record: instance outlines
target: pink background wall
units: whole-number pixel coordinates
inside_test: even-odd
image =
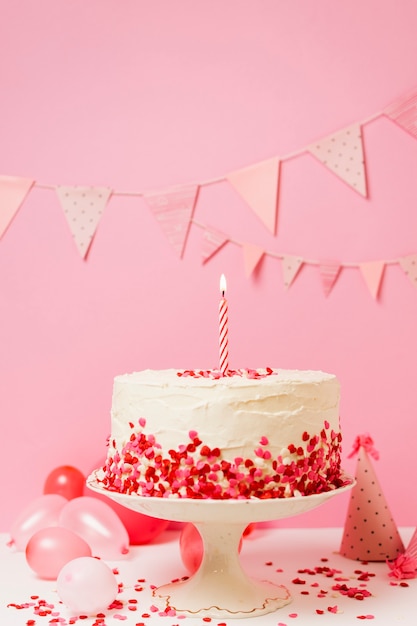
[[[218,284],[222,271],[228,276],[231,367],[262,366],[323,370],[336,373],[341,382],[345,467],[354,472],[355,462],[346,458],[356,435],[369,430],[381,455],[377,471],[396,521],[399,525],[415,524],[417,509],[413,486],[416,428],[417,291],[397,264],[387,266],[378,302],[373,300],[358,270],[345,267],[329,298],[324,297],[317,268],[306,264],[288,292],[283,285],[280,260],[267,255],[255,276],[245,277],[241,247],[230,243],[203,266],[201,262],[202,229],[192,225],[184,258],[179,261],[141,197],[112,196],[100,224],[87,262],[78,254],[54,190],[35,186],[0,242],[0,312],[1,530],[6,530],[20,509],[41,493],[46,474],[60,464],[74,464],[87,473],[103,458],[114,375],[144,368],[216,367]],[[0,174],[31,177],[45,185],[103,185],[119,191],[141,191],[214,178],[270,157],[291,153],[354,122],[364,120],[417,86],[417,5],[413,0],[287,1],[282,0],[176,1],[58,0],[3,2],[0,29]],[[275,238],[226,182],[202,188],[194,219],[220,229],[238,241],[247,241],[279,253],[298,254],[311,259],[337,259],[345,263],[393,258],[417,252],[417,141],[388,119],[381,117],[363,127],[370,197],[363,198],[307,154],[282,164],[278,231]],[[347,503],[345,497],[287,523],[299,525],[343,525]]]

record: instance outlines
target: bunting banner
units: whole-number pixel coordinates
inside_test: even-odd
[[[362,131],[360,124],[355,124],[316,142],[308,147],[309,152],[319,160],[324,165],[350,186],[364,196],[367,196],[365,169],[365,163],[363,149]]]
[[[35,182],[33,179],[2,175],[0,178],[0,238],[1,238],[21,206],[28,193]]]
[[[403,270],[408,277],[412,284],[417,288],[417,254],[413,254],[406,257],[400,258],[399,262]]]
[[[360,264],[360,270],[368,288],[372,296],[375,300],[377,299],[382,279],[383,274],[385,269],[385,265],[384,261],[374,261],[372,262],[366,262]]]
[[[245,272],[248,277],[253,273],[258,266],[265,253],[265,250],[258,246],[250,243],[243,244],[243,249]]]
[[[373,299],[378,300],[386,267],[390,265],[399,265],[413,286],[417,288],[417,252],[398,258],[353,263],[349,262],[326,262],[304,258],[301,254],[292,255],[270,251],[251,242],[240,242],[220,228],[213,228],[193,220],[200,188],[215,184],[230,184],[249,207],[274,236],[277,228],[281,163],[308,154],[365,198],[367,198],[367,182],[363,132],[363,126],[380,117],[386,117],[417,140],[417,89],[373,115],[330,134],[290,154],[278,155],[213,179],[187,184],[177,185],[162,191],[146,191],[121,192],[108,187],[78,186],[72,187],[41,183],[31,178],[4,175],[0,175],[0,238],[10,226],[13,219],[30,192],[37,188],[56,191],[77,248],[83,259],[87,258],[100,221],[110,197],[118,195],[143,198],[150,209],[179,258],[183,258],[191,225],[203,228],[201,260],[206,263],[228,244],[239,245],[243,250],[243,263],[246,276],[251,277],[266,255],[281,260],[284,289],[289,289],[304,265],[318,266],[324,295],[329,297],[342,268],[355,268],[359,271]]]
[[[331,261],[321,262],[319,266],[319,270],[324,294],[327,298],[333,288],[336,281],[340,273],[341,269],[341,264],[337,262]]]
[[[113,190],[103,187],[61,186],[57,186],[56,191],[73,237],[75,243],[82,258],[86,258],[88,253],[101,217]]]
[[[229,239],[228,235],[227,235],[220,231],[213,229],[205,228],[203,234],[202,257],[202,262],[205,263],[217,252],[226,244]]]
[[[417,91],[408,96],[399,100],[386,108],[384,112],[387,116],[415,138],[417,138]]]
[[[303,260],[301,257],[286,255],[282,256],[282,265],[283,279],[286,290],[290,287],[297,275],[303,264]]]
[[[179,258],[183,257],[186,243],[197,199],[199,189],[198,185],[184,185],[161,192],[143,195],[145,200]]]
[[[228,175],[227,179],[235,189],[247,203],[266,226],[272,234],[276,234],[278,192],[280,163],[277,157],[234,172]]]

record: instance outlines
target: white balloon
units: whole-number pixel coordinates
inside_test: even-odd
[[[62,602],[72,611],[78,614],[94,615],[107,609],[110,604],[115,600],[118,592],[118,584],[115,575],[108,565],[101,560],[91,557],[79,557],[68,562],[61,570],[57,579],[57,592]]]

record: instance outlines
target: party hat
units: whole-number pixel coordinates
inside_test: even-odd
[[[417,578],[417,527],[405,551],[400,554],[394,561],[389,561],[388,565],[390,569],[389,575],[398,579],[404,579]]]
[[[358,453],[356,473],[356,484],[351,491],[347,515],[340,550],[341,555],[352,559],[367,561],[382,561],[395,559],[404,549],[398,530],[390,512],[379,482],[371,462],[370,456],[377,460],[380,454],[375,450],[372,438],[368,435],[361,435],[356,438],[353,450],[349,457]]]

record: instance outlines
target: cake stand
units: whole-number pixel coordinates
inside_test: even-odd
[[[121,494],[104,489],[97,480],[96,471],[87,480],[88,488],[107,496],[125,507],[150,516],[178,522],[192,522],[197,528],[203,540],[203,558],[198,571],[190,578],[161,586],[153,591],[155,604],[163,611],[169,607],[187,616],[222,618],[241,618],[258,616],[272,612],[291,602],[290,592],[283,586],[264,581],[254,580],[243,571],[239,559],[239,543],[243,532],[249,523],[277,520],[306,512],[353,487],[355,481],[349,477],[347,486],[320,494],[280,499],[262,500],[257,499],[239,500],[199,500],[184,498],[163,498]]]

